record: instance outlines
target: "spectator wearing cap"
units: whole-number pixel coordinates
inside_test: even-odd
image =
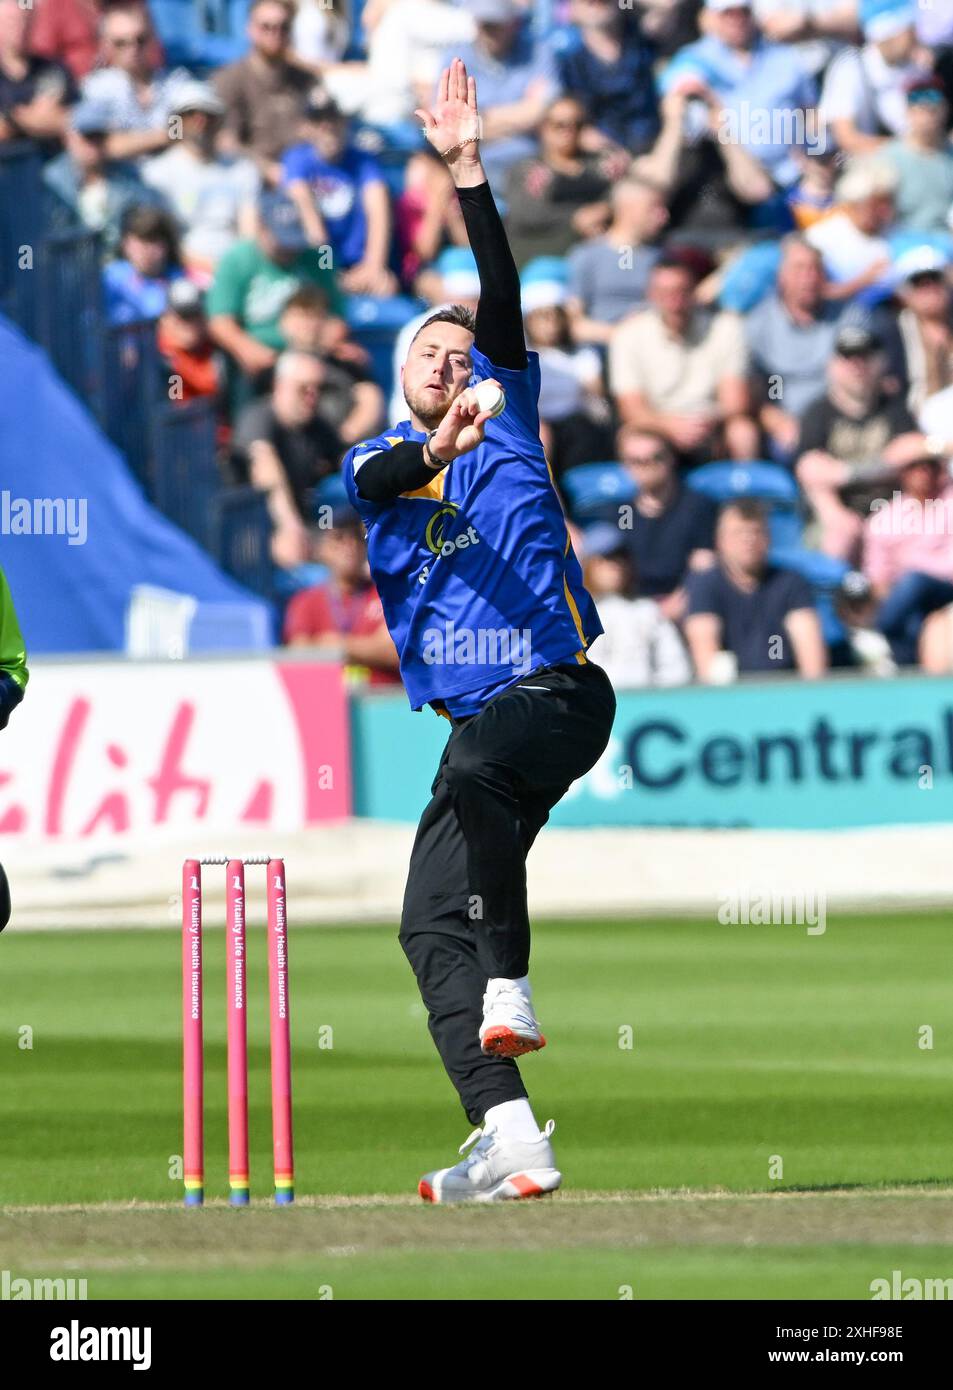
[[[798,234],[791,234],[783,241],[775,291],[760,301],[745,319],[747,340],[761,406],[759,420],[770,445],[770,452],[779,462],[792,463],[800,435],[800,417],[815,398],[833,350],[842,308],[825,299],[826,279],[820,252]]]
[[[35,142],[42,154],[48,157],[59,151],[67,125],[67,106],[75,99],[76,89],[71,76],[61,65],[37,56],[30,51],[30,32],[33,16],[32,10],[21,5],[18,0],[0,0],[0,143],[29,140]]]
[[[184,276],[180,257],[177,227],[173,215],[160,207],[134,206],[122,217],[119,256],[104,267],[103,278],[106,317],[110,324],[121,324],[159,317],[165,308],[171,285]]]
[[[389,420],[398,421],[408,418],[408,410],[401,383],[401,371],[411,343],[419,330],[431,315],[459,305],[476,312],[480,294],[480,280],[472,250],[467,246],[446,248],[439,256],[433,267],[421,273],[416,286],[418,295],[427,301],[427,307],[404,325],[396,338],[393,357],[393,388],[388,413]]]
[[[953,295],[950,284],[948,258],[932,246],[913,247],[900,257],[895,268],[902,308],[896,321],[905,359],[906,376],[909,383],[907,403],[915,414],[921,410],[927,400],[953,385]],[[953,438],[953,416],[951,416],[948,438]]]
[[[826,74],[820,105],[821,120],[840,150],[849,155],[869,154],[879,149],[884,141],[903,134],[907,123],[907,88],[909,83],[926,74],[916,55],[916,6],[908,0],[876,0],[862,7],[863,46],[845,48],[834,58]]]
[[[839,210],[811,226],[806,233],[807,241],[821,252],[829,285],[827,291],[829,299],[844,300],[861,297],[861,302],[875,302],[890,293],[890,247],[884,235],[895,219],[896,172],[881,159],[858,160],[839,179],[835,188],[835,197]]]
[[[910,441],[910,447],[898,475],[899,488],[889,500],[875,507],[864,528],[863,568],[880,603],[876,627],[889,640],[894,658],[901,665],[915,665],[923,620],[936,610],[953,603],[953,484],[941,461],[928,452],[928,442],[921,436]]]
[[[559,74],[563,91],[583,104],[586,120],[583,147],[589,149],[612,147],[637,155],[650,149],[658,134],[660,125],[654,67],[656,56],[654,46],[645,38],[638,10],[620,7],[614,0],[570,0],[569,19],[578,36],[576,42],[558,57]]]
[[[827,667],[827,655],[810,585],[800,574],[769,563],[769,532],[762,504],[747,499],[726,504],[719,515],[716,536],[717,564],[710,569],[689,575],[685,633],[698,680],[704,683],[727,683],[736,675],[794,670],[807,679],[820,679]]]
[[[925,233],[947,231],[949,211],[953,206],[953,151],[947,133],[949,110],[942,85],[935,77],[918,77],[906,86],[907,114],[906,127],[902,136],[883,145],[881,157],[897,173],[896,199],[897,227]]]
[[[283,344],[280,327],[281,312],[290,297],[303,285],[312,284],[325,290],[331,312],[339,316],[343,305],[325,255],[309,246],[295,205],[282,193],[268,192],[259,200],[259,224],[254,238],[237,241],[221,258],[206,301],[212,336],[248,378],[273,367]]]
[[[312,247],[330,246],[341,287],[351,293],[385,297],[395,294],[399,282],[389,267],[392,221],[388,188],[376,159],[349,143],[347,120],[334,102],[319,96],[305,111],[306,142],[292,146],[282,157],[282,185],[298,210],[309,241]]]
[[[217,142],[225,111],[224,103],[210,85],[194,81],[182,85],[173,101],[173,114],[178,118],[175,138],[169,139],[168,148],[143,164],[143,178],[175,212],[183,233],[182,252],[191,273],[209,280],[222,256],[239,238],[254,236],[261,179],[253,160],[233,154],[219,152]]]
[[[631,425],[622,425],[617,434],[618,457],[634,486],[632,501],[617,507],[607,507],[602,518],[617,527],[638,579],[641,594],[652,599],[668,618],[679,623],[685,615],[685,579],[690,572],[707,568],[714,562],[715,505],[708,499],[684,486],[673,450],[665,438]]]
[[[144,5],[130,4],[108,9],[104,14],[101,29],[101,66],[87,76],[82,87],[84,98],[104,105],[109,109],[110,133],[107,149],[111,158],[135,159],[166,148],[177,89],[192,80],[186,69],[164,70],[156,66],[154,56],[154,36],[148,11]]]
[[[167,375],[167,396],[173,404],[186,404],[194,400],[219,397],[224,381],[220,354],[210,335],[201,291],[198,285],[184,277],[170,284],[165,308],[159,320],[157,331],[157,344]]]
[[[735,314],[720,312],[712,315],[695,306],[693,272],[678,260],[664,259],[654,266],[649,283],[648,308],[616,325],[609,343],[609,384],[621,421],[664,436],[687,461],[698,463],[720,456],[748,460],[759,456],[759,432],[752,415],[752,399],[748,379],[749,365],[743,320]]]
[[[795,181],[799,171],[792,153],[791,135],[808,137],[817,95],[815,84],[795,46],[767,42],[759,31],[749,4],[741,0],[705,0],[703,15],[704,37],[678,52],[661,77],[665,94],[676,89],[687,80],[700,83],[714,94],[723,110],[723,121],[730,116],[735,128],[728,132],[761,164],[778,186],[786,187]],[[765,139],[764,120],[747,120],[748,113],[797,113],[799,120],[787,119],[784,132],[770,132],[778,138]],[[699,109],[695,131],[699,135],[710,120],[708,110]]]
[[[463,59],[468,73],[476,79],[482,120],[481,158],[494,194],[502,201],[504,195],[507,170],[520,159],[535,153],[536,132],[548,107],[560,90],[555,58],[547,42],[534,37],[529,25],[523,23],[525,12],[512,0],[469,0],[466,7],[477,26],[474,41],[458,45],[442,59],[441,67],[447,67],[456,56]]]
[[[345,448],[375,434],[383,424],[384,395],[369,371],[369,354],[349,338],[345,322],[328,314],[327,294],[317,286],[303,285],[286,303],[280,318],[280,330],[286,350],[306,353],[320,360],[324,368],[324,378],[318,404],[318,414],[337,434]]]
[[[363,529],[358,515],[352,508],[341,505],[326,509],[331,514],[320,518],[332,524],[311,527],[313,561],[326,567],[329,576],[324,581],[301,590],[292,597],[284,619],[284,642],[297,648],[316,648],[337,653],[345,664],[348,680],[378,686],[400,686],[399,659],[385,622],[381,601],[369,575]]]
[[[301,121],[315,80],[313,72],[294,58],[290,38],[296,9],[291,0],[254,0],[249,10],[247,28],[250,50],[247,56],[217,72],[214,81],[217,92],[225,104],[225,142],[227,147],[252,157],[268,185],[277,186],[281,176],[280,160],[282,153],[298,139]]]
[[[526,265],[522,277],[522,307],[527,348],[538,353],[540,376],[539,401],[540,437],[556,481],[572,466],[609,457],[613,446],[610,407],[603,388],[601,359],[596,349],[572,344],[565,307],[567,296],[564,263],[554,257],[540,257]]]
[[[434,261],[446,246],[469,248],[467,233],[455,187],[447,165],[433,147],[427,143],[424,149],[412,155],[405,168],[402,188],[394,203],[394,219],[402,284],[409,291],[414,291],[417,276]]]
[[[506,223],[511,249],[518,268],[538,255],[563,256],[575,242],[590,239],[605,231],[611,215],[608,195],[613,177],[622,176],[630,161],[624,153],[585,153],[579,143],[584,120],[583,104],[573,97],[558,97],[547,110],[540,127],[540,153],[518,161],[509,169],[506,179]]]
[[[312,488],[338,470],[343,449],[335,432],[320,418],[319,403],[325,375],[322,363],[316,357],[298,352],[284,352],[275,363],[274,382],[270,398],[249,403],[237,418],[233,444],[240,465],[244,464],[250,483],[266,494],[273,523],[272,558],[281,569],[290,570],[310,562],[309,522],[312,514]]]
[[[885,362],[881,338],[862,324],[846,323],[838,330],[834,351],[827,368],[827,391],[807,409],[802,419],[796,475],[814,515],[813,542],[826,553],[850,561],[855,560],[861,535],[862,521],[874,500],[888,494],[896,475],[896,461],[903,437],[916,430],[916,423],[901,396],[887,394],[883,385]]]
[[[137,166],[133,162],[110,160],[106,152],[109,129],[108,109],[92,101],[81,101],[71,109],[65,140],[65,149],[43,167],[44,182],[53,195],[52,224],[57,229],[85,228],[102,234],[105,253],[112,256],[119,244],[123,216],[133,207],[162,202],[161,198],[143,183]]]
[[[584,533],[583,581],[596,606],[604,632],[590,645],[589,654],[606,672],[616,689],[677,686],[691,682],[692,671],[685,648],[675,624],[665,617],[652,599],[639,596],[637,577],[630,552],[626,548],[618,528],[599,522]]]
[[[613,183],[609,193],[611,219],[605,232],[573,247],[567,257],[568,281],[567,309],[574,339],[581,344],[607,345],[616,324],[628,315],[644,308],[650,274],[660,255],[656,242],[668,220],[668,210],[659,186],[637,175],[631,174]]]
[[[652,151],[635,162],[635,172],[655,183],[665,197],[670,219],[670,239],[713,250],[746,240],[753,207],[768,203],[777,193],[771,176],[742,141],[725,136],[723,99],[691,69],[677,75],[662,102],[662,131]],[[799,149],[791,147],[791,157],[797,167]]]

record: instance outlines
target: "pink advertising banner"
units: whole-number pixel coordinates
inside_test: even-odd
[[[169,833],[301,830],[311,824],[346,817],[351,809],[350,756],[346,695],[339,665],[306,661],[226,660],[166,663],[114,662],[35,664],[25,698],[0,741],[0,843],[37,844],[63,839],[99,842]]]

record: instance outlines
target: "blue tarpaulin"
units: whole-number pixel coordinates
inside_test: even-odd
[[[30,653],[123,650],[126,612],[133,587],[145,584],[191,596],[200,602],[247,606],[250,626],[268,626],[269,607],[224,575],[198,546],[151,506],[118,452],[83,405],[59,379],[45,354],[0,316],[0,561],[9,581]]]

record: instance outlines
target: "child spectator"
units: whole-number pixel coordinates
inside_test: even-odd
[[[130,209],[122,221],[119,258],[106,264],[103,273],[106,317],[111,325],[159,317],[165,309],[171,285],[184,276],[179,253],[177,229],[172,215],[160,208],[137,206]]]
[[[197,399],[218,397],[222,384],[222,366],[218,351],[209,333],[200,288],[189,280],[183,278],[173,282],[169,289],[166,307],[160,318],[157,331],[158,348],[167,368],[169,381],[168,394],[173,403],[187,403]]]
[[[590,654],[605,671],[616,688],[667,687],[689,683],[692,676],[691,665],[677,629],[652,600],[638,597],[636,579],[630,555],[617,528],[602,522],[589,529],[584,538],[584,582],[595,603],[604,631],[591,645]]]
[[[307,142],[290,147],[282,158],[282,183],[298,210],[311,247],[331,246],[341,287],[351,293],[385,297],[397,292],[397,278],[388,267],[392,224],[388,189],[376,160],[349,143],[347,121],[335,103],[319,96],[305,110]]]
[[[881,157],[897,175],[896,206],[898,227],[924,233],[946,231],[949,213],[953,203],[953,150],[949,142],[947,128],[950,109],[941,83],[934,76],[919,76],[906,85],[907,118],[905,132],[899,137],[883,146]]]
[[[812,225],[806,234],[807,241],[821,252],[830,284],[827,292],[830,299],[844,300],[862,296],[862,302],[874,302],[889,294],[890,247],[884,235],[895,219],[894,196],[898,178],[893,169],[882,161],[864,160],[852,165],[836,184],[835,195],[839,210]]]

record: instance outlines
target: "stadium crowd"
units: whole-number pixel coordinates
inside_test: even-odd
[[[148,5],[129,0],[0,0],[0,144],[30,140],[43,155],[52,224],[100,232],[104,305],[112,325],[152,319],[175,399],[215,401],[224,478],[267,493],[289,644],[335,644],[376,682],[396,682],[396,657],[367,575],[361,530],[332,485],[347,447],[406,416],[396,372],[410,338],[434,306],[475,303],[479,288],[451,178],[414,120],[449,56],[460,55],[477,80],[483,124],[482,155],[521,273],[527,344],[541,356],[541,435],[606,632],[592,650],[619,686],[731,681],[739,674],[784,670],[815,678],[834,665],[886,675],[907,664],[937,672],[953,670],[953,4],[876,0],[555,0],[545,7],[515,0],[366,0],[358,19],[341,0],[257,0],[248,7],[246,56],[212,70],[169,66]],[[357,299],[406,305],[387,380],[347,325]]]

